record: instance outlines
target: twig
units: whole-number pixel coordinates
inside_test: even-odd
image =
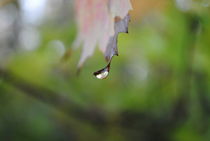
[[[101,111],[96,109],[97,108],[85,108],[80,106],[69,99],[69,98],[59,94],[51,90],[38,86],[34,86],[31,84],[23,80],[12,74],[12,73],[2,69],[0,69],[0,77],[4,79],[4,81],[20,90],[25,93],[25,94],[38,100],[51,105],[55,108],[59,110],[64,112],[66,114],[82,120],[87,120],[87,121],[102,125],[106,123],[106,121],[105,117]]]

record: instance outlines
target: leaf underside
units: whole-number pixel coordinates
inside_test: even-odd
[[[115,31],[114,35],[111,37],[110,37],[107,47],[106,46],[105,57],[107,62],[110,62],[112,58],[114,55],[118,56],[118,50],[117,41],[119,33],[128,33],[128,25],[130,20],[130,16],[128,14],[125,18],[116,22],[115,23],[114,29]]]

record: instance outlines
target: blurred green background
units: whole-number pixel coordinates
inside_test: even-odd
[[[7,141],[103,141],[210,141],[210,48],[210,0],[159,0],[132,0],[134,9],[131,13],[132,19],[130,25],[129,34],[120,34],[118,43],[120,56],[113,59],[109,77],[104,80],[98,80],[91,74],[106,65],[102,54],[97,49],[94,55],[86,63],[79,76],[76,75],[76,68],[80,55],[81,50],[73,50],[72,45],[77,33],[73,9],[73,0],[0,0],[0,128],[0,141]]]

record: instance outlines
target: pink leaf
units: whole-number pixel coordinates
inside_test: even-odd
[[[128,18],[124,19],[128,14],[129,10],[133,9],[132,8],[130,2],[130,0],[76,0],[75,6],[76,16],[78,27],[78,33],[77,38],[75,42],[75,46],[80,46],[81,44],[83,48],[81,57],[79,62],[78,67],[82,66],[86,59],[92,55],[97,45],[98,45],[100,49],[104,54],[109,62],[112,57],[112,56],[116,54],[111,51],[109,45],[114,46],[117,50],[117,42],[114,43],[116,44],[110,43],[112,39],[113,40],[117,39],[117,34],[122,31],[116,31],[117,26],[120,22],[123,23],[123,18],[125,22]],[[120,18],[120,21],[116,22],[115,21],[116,16]],[[128,28],[127,27],[128,22],[124,23],[124,28]],[[123,28],[122,26],[121,24],[121,28]],[[113,47],[111,48],[114,49]]]

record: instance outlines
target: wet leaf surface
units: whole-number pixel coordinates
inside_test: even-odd
[[[104,79],[108,77],[110,69],[110,67],[113,56],[118,56],[118,37],[119,33],[128,33],[128,25],[130,20],[130,16],[128,15],[123,19],[118,19],[115,23],[115,29],[114,27],[115,32],[114,36],[110,37],[109,42],[106,48],[105,56],[106,60],[108,63],[108,65],[104,68],[98,71],[94,72],[94,75],[99,79]]]
[[[115,21],[115,26],[114,31],[115,29],[115,33],[111,38],[110,36],[109,42],[106,48],[105,57],[107,61],[107,63],[108,61],[109,63],[114,55],[118,56],[118,52],[117,41],[119,33],[128,33],[128,25],[130,20],[130,16],[128,14],[125,18],[116,22]]]

